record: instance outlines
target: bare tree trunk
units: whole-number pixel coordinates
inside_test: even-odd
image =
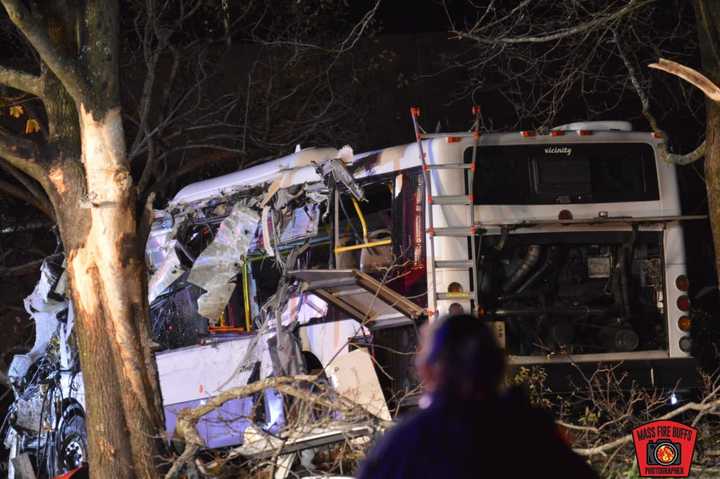
[[[80,117],[81,142],[86,186],[67,169],[57,170],[49,175],[58,193],[73,204],[61,205],[59,215],[63,237],[66,241],[72,297],[76,309],[81,367],[85,386],[89,427],[90,469],[95,478],[155,478],[163,420],[155,363],[150,348],[143,252],[136,230],[135,194],[126,164],[124,136],[119,109],[111,109],[103,117],[95,118],[81,108]],[[78,221],[78,211],[85,215],[84,221]]]
[[[720,287],[720,105],[712,101],[708,101],[706,107],[707,108],[706,115],[707,119],[706,134],[705,178],[708,200],[708,209],[712,233],[713,243],[715,254],[715,266],[718,283]]]
[[[718,282],[720,288],[720,105],[706,96],[706,136],[705,177],[708,199],[708,206],[715,256],[715,265]],[[720,9],[720,3],[714,0],[697,0],[696,11],[703,71],[710,80],[716,84],[720,84]]]

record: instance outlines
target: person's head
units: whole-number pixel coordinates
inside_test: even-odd
[[[433,322],[424,329],[416,361],[418,372],[426,390],[431,393],[437,393],[461,399],[475,399],[491,397],[497,395],[504,376],[506,363],[504,353],[499,346],[488,324],[480,318],[464,314],[451,316]]]

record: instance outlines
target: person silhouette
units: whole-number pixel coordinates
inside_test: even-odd
[[[530,477],[546,474],[550,477],[580,479],[597,477],[592,468],[565,443],[550,414],[530,406],[525,396],[517,391],[502,391],[501,387],[506,373],[506,359],[487,323],[480,318],[468,315],[456,315],[435,321],[423,330],[420,347],[416,359],[416,366],[425,391],[418,411],[387,431],[367,455],[358,472],[357,479],[435,478]]]

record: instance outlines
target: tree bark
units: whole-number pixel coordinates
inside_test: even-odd
[[[716,275],[720,288],[720,104],[706,96],[706,125],[705,180],[707,191],[709,216],[714,246]],[[696,5],[697,22],[702,64],[702,70],[709,79],[716,84],[720,84],[720,55],[718,51],[720,47],[720,3],[714,0],[697,0]]]
[[[86,187],[80,183],[81,177],[66,176],[67,169],[59,169],[50,176],[61,197],[74,204],[59,209],[62,235],[66,242],[71,292],[76,311],[80,356],[87,403],[90,469],[95,478],[153,478],[157,475],[156,462],[158,456],[163,423],[160,396],[154,359],[151,352],[143,250],[138,240],[134,190],[126,164],[124,136],[119,109],[113,109],[96,119],[81,106],[79,111],[82,150]],[[78,221],[77,214],[80,210],[86,216],[85,221]],[[86,188],[88,193],[77,195]]]
[[[715,255],[715,269],[719,287],[720,287],[720,105],[711,101],[707,101],[706,108],[706,115],[707,119],[706,130],[706,140],[707,148],[705,158],[705,181],[707,190],[709,218],[712,232],[712,236]]]

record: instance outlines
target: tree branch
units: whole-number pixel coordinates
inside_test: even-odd
[[[632,85],[640,100],[643,115],[649,123],[652,131],[667,139],[666,133],[660,128],[656,118],[652,113],[650,107],[650,101],[649,97],[641,84],[635,67],[628,57],[623,47],[623,43],[616,31],[613,31],[614,40],[620,57],[625,65],[627,71]],[[705,140],[696,149],[689,153],[685,154],[675,154],[668,151],[667,143],[663,142],[658,145],[658,150],[664,161],[679,165],[686,165],[694,162],[704,157],[705,153]]]
[[[45,170],[38,161],[41,156],[41,151],[39,145],[33,141],[21,137],[13,134],[0,127],[0,156],[13,166],[24,173],[39,181],[43,177]]]
[[[32,179],[8,163],[0,159],[0,168],[2,169],[12,176],[26,188],[33,196],[37,201],[45,205],[47,211],[52,212],[53,208],[46,194],[38,184]],[[49,218],[55,220],[54,215]]]
[[[0,83],[17,90],[26,92],[36,96],[41,97],[43,92],[42,85],[42,77],[0,66]]]
[[[37,52],[42,60],[60,80],[69,93],[78,104],[83,103],[87,104],[89,100],[89,87],[78,62],[66,55],[53,44],[46,31],[42,28],[41,23],[36,20],[21,0],[0,0],[5,8],[12,22],[25,36]]]
[[[44,259],[36,260],[20,265],[9,267],[0,268],[0,277],[9,277],[20,276],[28,274],[35,273],[43,263]]]
[[[687,165],[704,158],[706,151],[706,141],[705,140],[694,150],[686,154],[675,154],[667,152],[665,156],[666,161],[679,165]]]
[[[4,193],[17,199],[19,199],[35,207],[52,220],[55,221],[54,213],[48,202],[44,202],[37,199],[26,190],[3,180],[0,180],[0,193]]]
[[[549,34],[537,36],[525,36],[493,38],[487,38],[469,33],[455,31],[451,32],[460,38],[471,39],[482,43],[497,44],[497,43],[512,44],[545,43],[563,39],[564,38],[577,35],[594,29],[598,27],[618,20],[628,14],[649,4],[656,0],[631,0],[629,3],[617,11],[609,15],[601,15],[585,23],[580,24],[573,27],[557,31]]]
[[[671,419],[686,412],[691,411],[697,412],[701,414],[720,407],[720,399],[707,402],[704,401],[699,403],[695,402],[691,402],[679,407],[660,417],[656,420],[666,420]],[[632,441],[632,433],[631,433],[599,446],[588,448],[577,448],[573,450],[580,455],[585,456],[603,455],[609,451]]]
[[[674,75],[692,84],[702,91],[707,97],[715,102],[720,102],[720,88],[703,74],[692,68],[683,65],[668,59],[660,58],[657,63],[650,63],[648,67]]]

